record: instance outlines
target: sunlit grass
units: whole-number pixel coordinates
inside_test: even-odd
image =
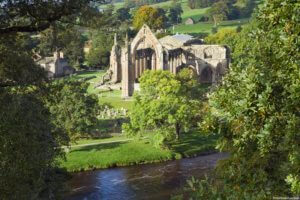
[[[90,94],[96,94],[99,98],[99,102],[102,103],[107,103],[111,105],[116,108],[121,108],[130,109],[133,103],[132,99],[127,99],[125,100],[121,98],[121,90],[115,90],[109,91],[105,90],[101,90],[95,87],[101,80],[102,77],[105,73],[104,69],[100,71],[84,71],[67,78],[69,78],[75,80],[86,79],[87,82],[90,83],[89,88],[88,86],[87,92]]]
[[[215,25],[211,22],[200,22],[202,23],[198,23],[191,25],[186,25],[184,24],[176,25],[174,29],[174,33],[211,33],[212,27]],[[226,28],[237,28],[240,24],[241,26],[246,24],[250,21],[249,20],[248,18],[244,19],[234,20],[225,21],[221,22],[218,27],[219,29]],[[173,29],[169,29],[172,30],[173,32]]]
[[[179,141],[169,144],[169,149],[155,148],[147,137],[141,140],[119,141],[127,139],[123,136],[115,136],[111,138],[103,139],[89,139],[79,140],[77,144],[90,144],[102,142],[112,142],[114,143],[99,144],[88,146],[71,148],[70,152],[65,156],[67,160],[62,162],[61,166],[65,168],[69,171],[76,171],[87,170],[120,166],[125,166],[139,164],[159,162],[176,159],[184,157],[191,157],[213,151],[216,143],[217,137],[213,135],[207,136],[202,134],[197,131],[194,131],[189,133],[183,134]]]

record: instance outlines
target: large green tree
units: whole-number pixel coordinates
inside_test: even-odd
[[[158,71],[146,71],[140,79],[140,92],[136,93],[134,97],[134,104],[133,109],[130,113],[130,123],[125,125],[124,127],[127,132],[134,135],[139,134],[143,134],[148,130],[154,131],[162,135],[167,139],[179,138],[181,134],[189,129],[193,125],[192,121],[196,118],[197,108],[199,101],[192,97],[193,91],[197,84],[192,75],[189,71],[177,77],[169,72],[160,70]]]
[[[160,29],[165,27],[166,19],[165,13],[162,9],[158,8],[150,7],[152,6],[144,5],[146,6],[141,6],[136,12],[133,19],[133,25],[136,30],[138,30],[145,24],[146,24],[151,28],[155,30]]]
[[[182,20],[181,15],[183,12],[182,8],[180,3],[178,3],[174,2],[170,8],[169,10],[168,17],[170,22],[174,24],[177,24],[181,22]]]
[[[92,127],[96,124],[97,118],[97,114],[99,113],[98,100],[95,95],[91,95],[87,94],[88,83],[79,81],[66,80],[62,79],[47,84],[47,94],[44,99],[46,105],[49,109],[50,114],[51,112],[51,120],[54,125],[59,129],[67,133],[70,139],[73,140],[85,134],[85,135],[89,133]]]
[[[93,31],[90,33],[91,43],[91,48],[89,52],[86,56],[87,63],[90,67],[101,68],[107,68],[109,65],[109,59],[111,48],[113,44],[113,34],[108,32],[98,31]]]
[[[67,144],[62,134],[54,131],[53,125],[50,120],[50,114],[44,104],[34,95],[28,90],[24,93],[25,88],[16,88],[12,89],[0,89],[0,159],[0,198],[4,200],[13,199],[58,199],[60,195],[58,191],[63,189],[61,183],[55,181],[57,176],[55,172],[56,163],[55,159],[62,154],[60,147],[63,144]]]
[[[2,0],[0,6],[0,34],[15,32],[31,32],[42,31],[50,27],[53,22],[59,21],[68,21],[69,23],[84,24],[92,18],[94,18],[97,10],[95,8],[92,2],[103,3],[105,0],[71,0],[73,1],[65,0],[51,0],[47,1],[35,0],[20,0],[16,1]],[[97,13],[101,16],[103,14]]]
[[[0,121],[0,199],[61,199],[60,193],[62,188],[57,179],[56,167],[58,166],[57,160],[58,156],[63,154],[61,145],[68,145],[68,135],[57,125],[53,119],[53,114],[45,103],[49,91],[44,86],[47,80],[46,75],[42,68],[36,65],[32,58],[32,42],[31,34],[47,29],[58,20],[70,23],[81,23],[90,18],[87,13],[91,14],[91,1],[85,0],[78,0],[71,1],[61,0],[57,1],[21,0],[19,1],[1,1],[0,6]],[[80,112],[86,108],[80,105],[80,109],[73,110]],[[64,97],[68,94],[66,91]]]
[[[288,0],[268,0],[260,10],[256,19],[257,23],[252,30],[244,30],[235,47],[234,62],[229,73],[225,78],[223,82],[211,96],[209,101],[211,108],[210,115],[203,125],[211,128],[221,136],[217,148],[222,151],[230,152],[230,158],[224,161],[217,172],[220,179],[224,181],[224,188],[231,189],[217,193],[208,193],[211,199],[221,198],[240,199],[267,199],[273,196],[295,196],[300,195],[300,100],[300,23],[300,2]]]
[[[225,1],[221,0],[213,4],[211,8],[207,10],[207,14],[213,21],[215,26],[217,26],[219,22],[229,19],[228,18],[230,10],[227,3]]]

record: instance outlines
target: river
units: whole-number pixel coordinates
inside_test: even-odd
[[[101,170],[82,172],[74,174],[69,184],[71,188],[71,194],[65,199],[70,200],[164,200],[169,199],[172,195],[180,190],[186,184],[186,180],[193,176],[197,178],[203,178],[216,164],[218,160],[226,158],[229,155],[225,153],[216,153],[208,155],[202,156],[154,164],[138,165],[133,166],[107,169]]]

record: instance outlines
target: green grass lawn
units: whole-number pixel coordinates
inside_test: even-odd
[[[66,156],[66,161],[62,161],[61,166],[71,172],[96,169],[113,167],[118,166],[124,166],[149,163],[160,162],[170,160],[177,158],[194,156],[206,152],[214,150],[216,140],[216,136],[205,136],[196,131],[183,136],[178,142],[171,144],[169,149],[162,149],[156,148],[152,145],[150,143],[148,139],[127,141],[93,145],[94,146],[78,147],[71,148],[70,152]],[[96,143],[104,141],[117,141],[125,139],[121,136],[117,136],[109,139],[99,139],[81,140],[76,144],[87,144]]]
[[[102,70],[100,71],[86,71],[80,72],[68,78],[75,80],[86,79],[86,81],[90,84],[88,88],[88,93],[92,94],[96,94],[99,98],[99,102],[102,103],[107,103],[111,105],[116,108],[122,108],[130,109],[133,103],[132,99],[129,99],[125,100],[121,98],[121,90],[106,91],[95,88],[95,84],[96,86],[100,81],[105,72],[106,71]]]

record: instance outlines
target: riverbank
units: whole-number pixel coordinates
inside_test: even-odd
[[[108,168],[122,166],[127,166],[139,164],[155,163],[187,157],[192,157],[203,154],[207,152],[213,152],[217,137],[212,135],[208,136],[203,135],[198,132],[191,132],[193,133],[186,134],[177,142],[169,145],[171,146],[167,149],[156,148],[150,143],[148,139],[120,141],[120,137],[112,138],[109,139],[110,142],[101,143],[101,140],[91,140],[79,141],[80,146],[74,146],[66,155],[66,161],[61,161],[61,167],[66,168],[67,171],[72,172],[84,171],[91,170]]]

